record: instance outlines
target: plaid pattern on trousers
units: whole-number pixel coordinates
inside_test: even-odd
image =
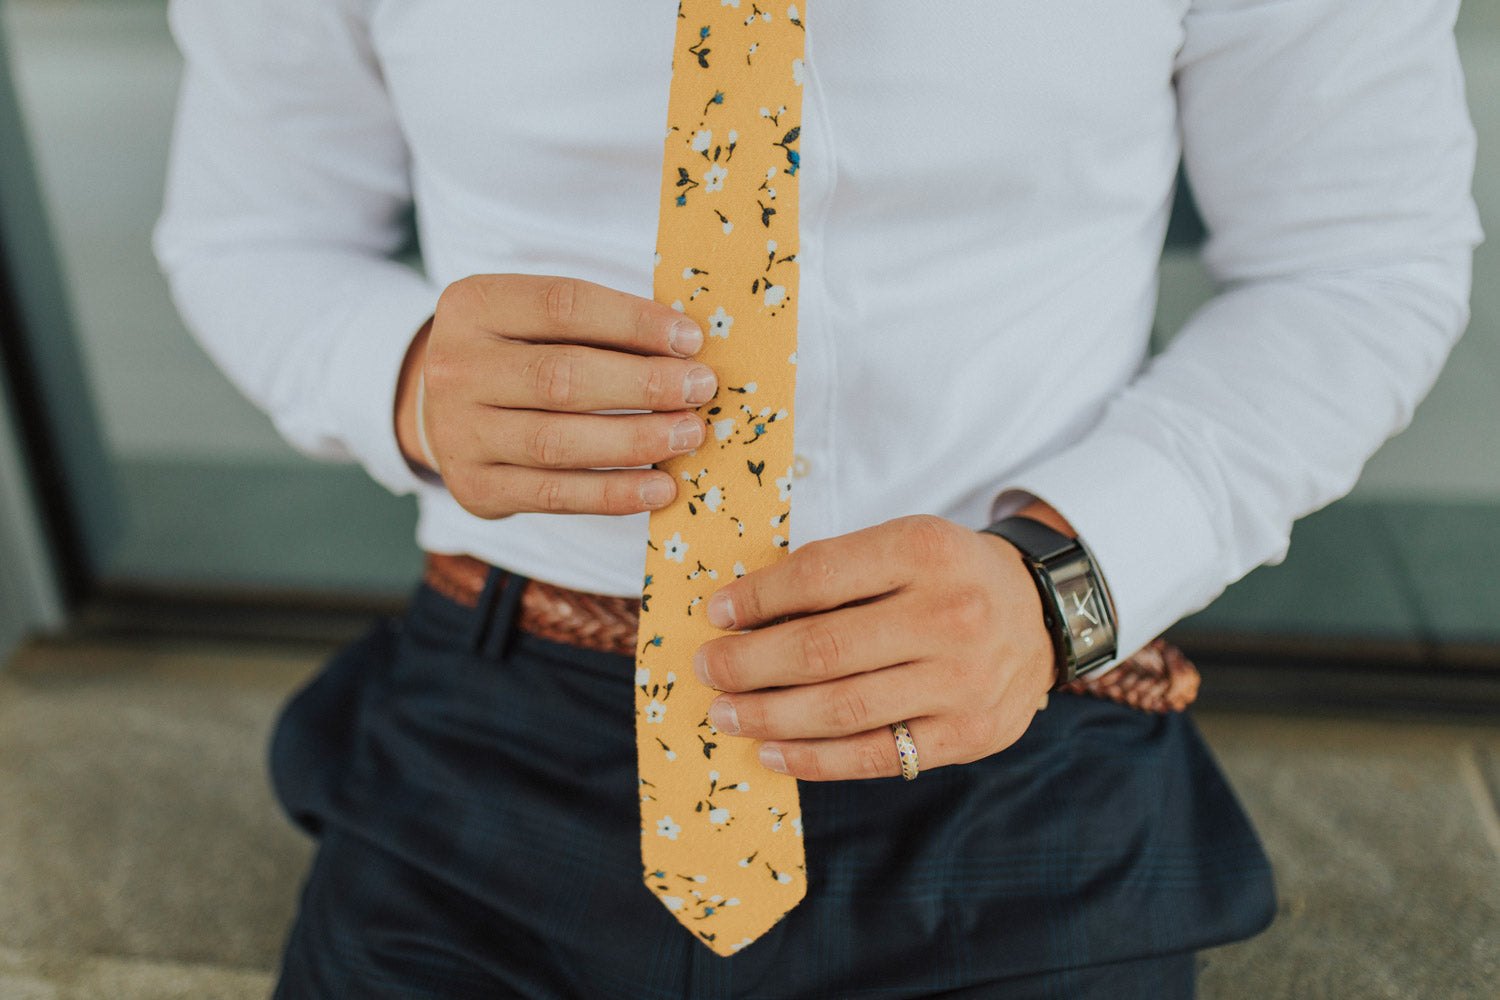
[[[403,621],[381,624],[345,650],[286,707],[272,743],[272,771],[278,794],[292,818],[322,839],[284,958],[277,998],[588,998],[594,1000],[873,998],[1190,997],[1194,950],[1257,933],[1275,912],[1269,867],[1258,840],[1187,714],[1154,716],[1091,698],[1056,695],[1015,747],[979,762],[927,772],[910,784],[899,778],[803,785],[810,886],[807,900],[753,946],[723,959],[696,945],[640,882],[631,658],[569,647],[513,631],[520,579],[495,573],[476,610],[422,587]]]

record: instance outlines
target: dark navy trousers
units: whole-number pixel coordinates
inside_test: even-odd
[[[513,630],[518,581],[495,572],[477,609],[467,609],[423,587],[403,621],[381,624],[339,654],[285,709],[272,744],[272,773],[283,807],[321,842],[285,952],[277,1000],[324,998],[586,998],[592,1000],[859,998],[1094,998],[1155,1000],[1193,996],[1195,950],[1257,933],[1275,911],[1270,871],[1257,838],[1188,716],[1152,716],[1088,697],[1055,696],[1016,745],[981,762],[927,771],[910,784],[898,778],[801,785],[808,869],[808,897],[764,937],[732,958],[716,957],[679,926],[641,882],[631,659],[555,644]]]

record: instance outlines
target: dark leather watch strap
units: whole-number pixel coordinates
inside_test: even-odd
[[[1062,554],[1077,545],[1076,540],[1032,518],[1019,515],[1003,519],[981,530],[1008,539],[1024,553],[1040,562],[1044,562]]]

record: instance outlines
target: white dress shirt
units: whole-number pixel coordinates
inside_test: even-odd
[[[922,511],[981,528],[1006,490],[1025,490],[1055,505],[1090,544],[1117,599],[1122,652],[1136,648],[1257,565],[1283,556],[1293,520],[1348,491],[1368,455],[1407,421],[1466,322],[1471,252],[1480,235],[1469,191],[1475,151],[1452,34],[1458,0],[1079,0],[1069,3],[811,1],[805,66],[794,545]],[[293,444],[318,457],[358,460],[390,490],[420,494],[419,542],[430,551],[465,552],[543,580],[602,594],[639,592],[647,519],[533,514],[483,522],[409,469],[394,441],[391,400],[404,351],[448,282],[478,272],[568,274],[649,297],[675,0],[187,0],[171,5],[172,26],[187,60],[158,252],[188,326]],[[1210,232],[1205,263],[1221,290],[1160,357],[1147,361],[1158,261],[1180,156]],[[425,275],[390,259],[404,242],[413,204]],[[757,8],[786,17],[785,0]]]

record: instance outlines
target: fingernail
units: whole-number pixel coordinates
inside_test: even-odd
[[[709,718],[715,728],[722,733],[735,736],[740,730],[736,712],[732,704],[725,700],[720,699],[712,703],[709,709]]]
[[[703,336],[698,326],[690,321],[680,320],[675,322],[669,331],[669,348],[680,357],[687,357],[692,355],[702,348]]]
[[[720,592],[710,597],[707,606],[706,613],[710,624],[721,629],[726,629],[734,627],[735,619],[732,601],[728,594]]]
[[[673,452],[680,453],[692,450],[699,446],[704,438],[705,426],[702,420],[695,417],[688,417],[678,422],[672,429],[669,436],[669,447]]]
[[[710,688],[715,687],[708,674],[706,662],[706,655],[701,649],[694,654],[692,664],[695,675],[702,684]]]
[[[788,773],[783,755],[779,749],[768,746],[762,746],[759,751],[758,756],[760,763],[770,770],[783,774]]]
[[[684,388],[684,398],[687,403],[695,405],[706,402],[713,398],[717,385],[716,377],[712,371],[705,367],[697,367],[690,371],[685,379]]]
[[[670,481],[659,477],[654,477],[642,483],[639,493],[642,504],[648,508],[653,509],[662,507],[671,500],[674,492],[673,485]]]

